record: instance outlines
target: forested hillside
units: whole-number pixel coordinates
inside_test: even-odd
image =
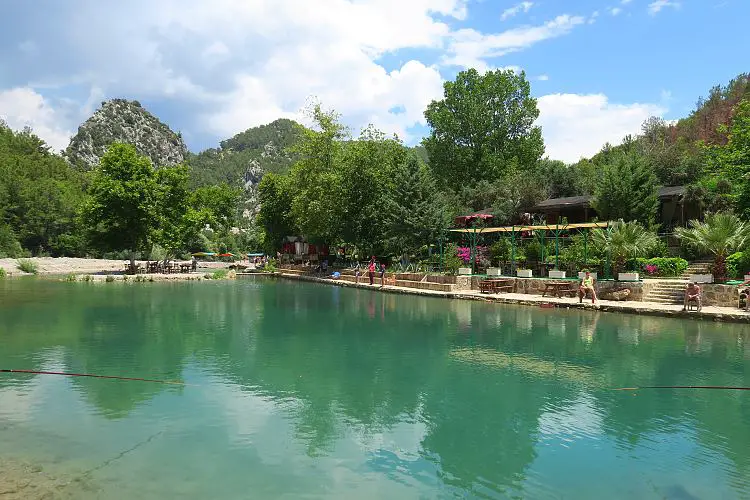
[[[249,129],[221,142],[219,148],[211,148],[197,154],[189,154],[187,161],[191,171],[191,181],[194,186],[201,186],[225,183],[232,185],[246,184],[260,173],[271,172],[286,173],[296,158],[287,149],[297,143],[301,135],[302,126],[291,120],[279,119],[269,124]]]
[[[538,110],[526,76],[509,71],[478,72],[470,69],[444,85],[444,98],[432,102],[424,112],[431,131],[420,146],[410,147],[370,126],[353,138],[335,111],[315,107],[309,117],[316,127],[310,130],[286,118],[250,129],[220,143],[219,147],[196,154],[186,153],[181,138],[135,101],[110,100],[80,127],[63,157],[54,154],[31,131],[15,132],[3,125],[0,129],[0,255],[41,254],[84,255],[99,251],[86,237],[92,233],[78,213],[90,196],[90,185],[105,151],[114,142],[127,142],[156,169],[182,164],[186,165],[189,204],[202,219],[221,227],[221,233],[193,234],[179,251],[235,248],[276,250],[285,234],[303,234],[312,240],[354,245],[376,252],[413,252],[446,229],[455,215],[475,210],[491,210],[497,223],[513,223],[544,198],[589,195],[601,218],[636,220],[651,228],[656,224],[656,190],[661,186],[687,185],[686,199],[700,208],[701,214],[729,211],[750,219],[750,82],[745,73],[723,86],[714,87],[689,116],[672,124],[655,117],[644,122],[641,133],[627,137],[617,146],[605,144],[597,155],[571,165],[545,157],[541,130],[536,125]],[[163,235],[151,241],[165,243]]]

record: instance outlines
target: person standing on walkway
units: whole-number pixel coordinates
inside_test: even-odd
[[[385,287],[384,286],[385,280],[386,267],[384,263],[381,263],[380,268],[380,272],[381,288]]]
[[[376,257],[372,256],[368,266],[368,270],[369,282],[370,285],[374,285],[374,280],[376,267],[375,258]]]

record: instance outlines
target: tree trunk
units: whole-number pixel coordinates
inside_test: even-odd
[[[713,267],[712,272],[713,273],[715,282],[720,283],[724,283],[727,277],[726,275],[727,271],[726,266],[726,256],[722,255],[716,255],[715,258]]]
[[[131,274],[135,274],[136,269],[135,264],[135,252],[131,250],[130,257],[130,264],[129,273]]]

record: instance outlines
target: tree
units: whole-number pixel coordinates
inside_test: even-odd
[[[399,181],[394,177],[407,158],[407,150],[397,138],[389,138],[371,125],[364,129],[357,140],[346,143],[339,167],[339,206],[342,213],[337,235],[342,241],[353,243],[369,254],[382,252],[387,225],[384,210],[398,185]]]
[[[412,153],[395,171],[394,179],[394,187],[385,206],[385,220],[387,224],[385,234],[387,247],[395,254],[414,254],[421,246],[433,243],[449,227],[450,215],[446,208],[446,203],[437,191],[435,183],[428,168]]]
[[[657,179],[647,163],[642,156],[636,153],[620,153],[611,158],[609,163],[604,165],[602,174],[597,184],[592,205],[602,219],[609,220],[622,219],[628,221],[638,221],[647,226],[653,223],[659,204]]]
[[[278,174],[268,173],[263,176],[258,188],[260,207],[257,221],[265,232],[264,242],[268,251],[273,253],[280,248],[283,237],[295,234],[294,222],[290,211],[293,199],[291,180],[288,176]]]
[[[89,189],[89,196],[81,209],[81,217],[88,232],[89,241],[93,247],[106,251],[128,251],[130,255],[131,269],[135,267],[135,252],[149,250],[154,232],[158,225],[159,191],[154,170],[149,159],[138,154],[132,145],[116,143],[111,145],[100,161],[100,165],[96,168]]]
[[[624,269],[627,260],[644,256],[657,245],[659,240],[656,234],[646,229],[638,222],[625,222],[621,220],[613,223],[608,229],[595,229],[592,233],[592,242],[601,252],[609,255],[613,263],[613,272],[615,276]]]
[[[713,274],[716,280],[721,282],[726,280],[726,259],[728,255],[735,251],[743,250],[746,246],[750,245],[750,226],[734,214],[725,212],[707,215],[704,223],[697,220],[690,220],[688,228],[677,228],[676,233],[677,237],[702,252],[709,253],[714,256]]]
[[[190,193],[188,189],[189,179],[189,170],[184,164],[171,167],[163,167],[156,171],[156,181],[158,189],[157,199],[158,207],[158,224],[154,231],[154,241],[166,250],[165,260],[175,257],[181,252],[193,249],[198,245],[198,236],[203,225],[208,217],[205,211],[190,206]]]
[[[458,73],[455,81],[444,83],[444,96],[442,100],[432,101],[424,113],[431,130],[430,135],[423,143],[429,155],[430,167],[442,187],[456,190],[465,185],[472,185],[481,180],[495,181],[504,173],[508,164],[515,159],[521,168],[528,168],[538,161],[544,152],[541,129],[533,124],[539,114],[535,99],[531,96],[529,83],[523,73],[517,74],[511,70],[490,71],[481,76],[474,68]]]
[[[292,213],[297,226],[307,238],[329,241],[336,237],[342,217],[340,200],[341,184],[340,164],[343,146],[341,142],[349,136],[345,127],[339,123],[339,115],[332,111],[324,111],[319,104],[314,104],[307,112],[317,125],[317,130],[303,129],[300,143],[289,149],[301,159],[291,167],[290,174],[294,188],[294,197],[292,203]]]
[[[715,157],[721,168],[720,175],[726,175],[737,188],[737,210],[745,220],[750,220],[750,99],[744,99],[735,106],[731,125],[728,131],[727,145],[715,147]]]
[[[572,166],[568,165],[561,161],[557,160],[543,159],[538,164],[537,169],[544,184],[546,184],[549,198],[557,198],[577,196],[586,194],[581,188],[576,169]]]
[[[230,231],[232,227],[236,226],[239,217],[241,192],[239,188],[233,187],[228,184],[220,184],[216,185],[206,186],[195,189],[189,196],[189,204],[194,210],[202,212],[203,223],[208,224],[215,230],[222,232],[226,232]]]

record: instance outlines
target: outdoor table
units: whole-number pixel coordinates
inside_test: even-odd
[[[508,291],[513,292],[515,289],[515,278],[493,278],[491,279],[485,279],[479,283],[480,289],[480,293],[497,293],[501,291]]]
[[[575,283],[571,281],[571,282],[545,282],[545,288],[542,295],[544,297],[550,291],[554,297],[560,298],[563,293],[568,294],[574,294],[577,290],[575,286]]]
[[[188,273],[191,271],[192,267],[192,263],[182,263],[180,264],[179,265],[181,274],[182,273]]]

